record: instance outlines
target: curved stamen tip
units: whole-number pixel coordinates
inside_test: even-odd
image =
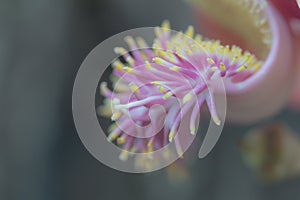
[[[121,151],[123,152],[119,155],[119,159],[122,161],[127,161],[129,152],[127,151]]]
[[[122,112],[118,112],[114,113],[111,117],[111,120],[114,121],[118,120],[122,115]]]
[[[169,134],[169,142],[172,142],[175,136],[175,131],[171,131]]]
[[[128,84],[130,85],[129,86],[132,92],[135,93],[139,93],[139,87],[135,84],[132,82]]]
[[[122,47],[115,47],[114,50],[115,53],[118,54],[123,55],[127,53],[127,51]]]
[[[213,120],[216,125],[220,126],[221,124],[221,122],[219,118],[215,117],[214,116]]]
[[[131,46],[134,46],[135,42],[133,38],[131,36],[127,36],[123,39]]]
[[[165,29],[170,29],[171,25],[170,27],[170,22],[168,20],[164,20],[161,25],[162,28]]]
[[[169,98],[173,95],[172,92],[166,92],[168,93],[164,94],[163,99],[165,100]]]
[[[192,26],[188,26],[188,30],[187,28],[185,35],[186,34],[188,37],[193,38],[194,34],[194,27]]]
[[[195,133],[195,126],[193,125],[191,126],[190,127],[190,133],[193,135],[195,135],[196,131]]]
[[[163,60],[162,59],[158,57],[155,57],[151,60],[155,63],[161,65],[163,64]]]
[[[126,141],[126,137],[119,137],[117,140],[118,145],[124,144]]]
[[[220,66],[221,71],[226,71],[226,65],[225,67],[224,62],[223,64],[221,61]]]
[[[211,58],[207,58],[207,62],[212,65],[215,64],[214,60]]]
[[[183,104],[184,104],[191,100],[193,96],[191,93],[189,93],[185,95],[183,99]]]

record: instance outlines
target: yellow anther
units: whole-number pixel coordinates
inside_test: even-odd
[[[136,84],[132,83],[129,83],[129,86],[132,92],[134,93],[139,92],[139,88]]]
[[[140,37],[137,37],[136,39],[137,43],[140,48],[147,48],[148,46],[144,39]]]
[[[196,126],[192,125],[190,127],[190,133],[193,135],[195,135],[195,127]]]
[[[119,61],[115,61],[112,65],[113,68],[120,71],[123,71],[124,64]]]
[[[193,96],[191,93],[189,93],[185,95],[183,99],[183,104],[184,104],[191,100]]]
[[[128,85],[121,80],[120,79],[120,83],[119,81],[118,83],[114,85],[114,92],[121,93],[125,92],[129,92],[129,90]],[[123,72],[125,72],[124,70]]]
[[[175,136],[175,131],[172,130],[169,134],[169,142],[172,142]]]
[[[164,94],[163,99],[165,100],[169,98],[173,95],[172,92],[168,92]]]
[[[123,55],[127,53],[127,50],[122,47],[115,47],[114,50],[115,53],[118,54]]]
[[[156,64],[162,65],[163,64],[163,60],[162,59],[158,57],[154,57],[153,60],[153,62],[158,63]]]
[[[158,54],[159,56],[164,58],[169,59],[169,58],[168,54],[164,51],[162,50],[158,50]]]
[[[110,142],[115,140],[118,136],[118,134],[112,133],[110,134],[109,135],[107,139],[109,142],[110,140]]]
[[[261,65],[259,62],[258,64],[256,64],[253,68],[255,73],[256,72],[259,70],[260,70],[261,66]]]
[[[224,63],[221,62],[220,65],[220,69],[221,71],[225,71],[226,69],[226,65],[225,67]]]
[[[122,115],[122,112],[116,112],[111,116],[111,120],[114,121],[118,120]]]
[[[182,52],[180,48],[176,47],[176,53],[180,58],[185,59],[185,57]]]
[[[168,20],[164,20],[161,26],[162,28],[166,29],[170,29],[170,22]]]
[[[232,62],[236,62],[236,61],[238,58],[238,56],[233,56],[232,61]]]
[[[100,90],[104,92],[108,92],[109,90],[107,86],[107,83],[106,82],[102,82],[100,86]]]
[[[130,152],[135,153],[137,152],[137,149],[134,145],[130,150]]]
[[[134,73],[135,70],[133,68],[125,66],[124,68],[123,66],[123,70],[128,73],[132,73],[130,74]]]
[[[173,66],[172,68],[171,66],[171,70],[178,72],[180,69],[181,68],[177,66]]]
[[[194,27],[193,26],[189,26],[188,29],[187,29],[185,34],[189,37],[193,38],[194,34]]]
[[[176,53],[180,58],[185,59],[185,56],[180,52],[176,52]]]
[[[126,141],[126,137],[122,136],[123,137],[119,137],[117,140],[118,145],[121,145],[125,143]]]
[[[223,52],[224,54],[228,54],[230,50],[229,46],[227,45],[226,45]]]
[[[247,69],[247,67],[243,65],[241,66],[237,69],[237,72],[241,72]]]
[[[222,55],[224,53],[224,49],[225,48],[221,47],[218,49],[218,53]]]
[[[130,56],[129,55],[126,59],[126,60],[132,67],[134,64],[134,59]]]
[[[119,154],[119,159],[122,161],[126,161],[128,158],[129,152],[127,151],[122,151],[120,155]]]
[[[214,60],[211,58],[207,58],[207,62],[210,64],[215,64]]]
[[[218,71],[218,67],[214,66],[212,68],[211,66],[211,70],[214,72],[217,72]]]
[[[167,57],[172,63],[173,61],[173,63],[177,61],[176,57],[174,56],[173,52],[167,52]]]
[[[154,53],[157,54],[157,50],[161,50],[162,48],[160,41],[156,39],[153,45],[152,46],[153,50],[154,48]]]
[[[152,85],[159,86],[163,86],[163,83],[160,81],[154,81],[150,83],[154,84]]]
[[[255,58],[253,55],[250,55],[247,60],[247,63],[251,63],[254,62]]]
[[[153,141],[152,140],[147,143],[148,151],[149,152],[153,152],[154,150]]]
[[[133,38],[130,36],[126,36],[124,39],[125,41],[128,45],[129,46],[131,47],[135,46],[135,42]]]
[[[219,118],[217,117],[213,117],[213,120],[216,125],[220,126],[221,124],[221,122]]]
[[[160,92],[165,93],[165,91],[166,91],[164,87],[160,86],[158,88]]]
[[[158,81],[154,81],[150,83],[154,85],[157,86],[161,86],[161,83]]]

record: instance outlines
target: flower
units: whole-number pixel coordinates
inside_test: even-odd
[[[259,58],[264,61],[260,71],[246,81],[242,82],[239,87],[232,87],[227,90],[228,106],[227,119],[239,123],[252,123],[260,121],[273,115],[287,105],[291,98],[292,91],[295,91],[292,100],[294,106],[300,107],[300,86],[299,81],[295,83],[296,79],[300,80],[299,76],[300,70],[300,61],[298,56],[300,49],[299,37],[300,29],[299,17],[300,13],[295,0],[266,1],[262,0],[245,0],[241,1],[229,0],[214,0],[210,1],[200,0],[189,0],[195,9],[195,14],[200,25],[205,35],[211,38],[219,38],[223,43],[239,45],[243,49],[247,49]],[[280,9],[280,14],[274,5]],[[268,42],[270,37],[272,42]],[[264,36],[267,32],[267,37]]]
[[[151,153],[162,148],[168,144],[174,142],[179,156],[183,154],[179,139],[177,135],[182,121],[188,122],[188,126],[183,126],[184,134],[195,134],[201,106],[206,105],[215,124],[220,126],[223,122],[219,119],[215,104],[214,95],[220,89],[214,83],[217,79],[221,79],[228,85],[237,85],[246,81],[261,70],[262,62],[249,52],[243,50],[237,46],[221,45],[220,41],[203,39],[200,35],[195,35],[193,26],[189,26],[185,33],[179,31],[176,35],[171,32],[169,22],[165,21],[161,27],[154,28],[156,36],[151,49],[142,38],[134,38],[127,36],[125,40],[129,47],[129,51],[122,47],[115,47],[115,52],[121,57],[112,63],[113,71],[113,90],[109,90],[107,82],[102,82],[100,86],[102,95],[106,98],[101,109],[101,114],[110,118],[114,122],[109,129],[108,141],[115,141],[123,150],[120,156],[120,160],[126,160],[130,152]]]

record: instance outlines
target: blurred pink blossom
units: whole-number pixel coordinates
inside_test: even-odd
[[[300,108],[300,59],[298,55],[300,54],[300,11],[298,6],[296,0],[274,0],[270,1],[258,0],[247,0],[238,2],[230,0],[213,0],[209,1],[197,0],[190,0],[195,11],[196,18],[203,34],[211,39],[218,38],[223,44],[237,45],[253,53],[257,56],[265,61],[260,71],[246,81],[238,85],[227,85],[228,109],[228,119],[234,122],[243,123],[255,122],[271,116],[278,112],[288,104]],[[260,41],[262,33],[270,30],[270,40],[269,49],[268,51],[265,44]],[[262,9],[262,16],[257,9],[257,4],[264,5]],[[259,24],[267,24],[267,27],[260,27]]]

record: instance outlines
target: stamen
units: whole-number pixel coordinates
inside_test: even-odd
[[[130,88],[133,93],[139,93],[139,91],[140,93],[139,88],[135,83],[131,82],[129,85]]]
[[[113,113],[112,117],[111,115],[111,120],[114,121],[118,120],[122,115],[122,112],[118,112],[120,111]]]
[[[224,63],[221,62],[220,65],[220,70],[222,71],[226,71],[226,65],[225,67]]]
[[[102,82],[100,86],[100,90],[102,94],[103,95],[109,98],[113,95],[111,91],[108,89],[107,84],[106,82]]]
[[[211,58],[207,58],[207,62],[212,65],[216,64],[215,63],[213,59]]]
[[[186,34],[188,37],[193,38],[194,34],[194,27],[192,26],[188,26],[188,30],[187,28],[185,35]]]
[[[115,53],[121,55],[122,57],[123,55],[127,63],[128,62],[132,67],[134,64],[134,60],[129,54],[126,49],[125,49],[122,47],[115,47],[114,50]]]
[[[115,105],[115,108],[117,109],[128,108],[126,109],[133,107],[139,106],[152,102],[152,101],[162,99],[161,96],[152,96],[154,97],[149,97],[139,101],[132,102],[127,104],[123,104]]]
[[[168,93],[164,94],[163,99],[165,100],[170,98],[173,94],[172,92],[166,92]]]
[[[237,70],[237,72],[241,72],[247,69],[247,67],[243,65],[244,66],[240,66]]]
[[[218,116],[215,105],[214,100],[214,98],[212,94],[208,94],[210,95],[207,95],[206,100],[210,113],[215,124],[219,126],[221,125],[221,122]]]
[[[121,145],[125,143],[126,141],[126,135],[122,135],[124,136],[118,138],[117,141],[118,145]]]
[[[170,29],[170,22],[168,20],[164,20],[161,26],[162,28],[166,29]]]

